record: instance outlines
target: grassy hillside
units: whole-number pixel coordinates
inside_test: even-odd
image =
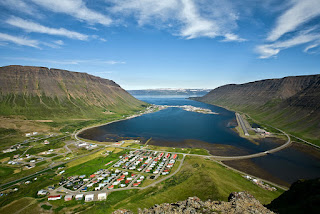
[[[132,96],[111,80],[104,79],[87,74],[55,69],[51,69],[39,67],[19,66],[8,66],[0,68],[0,115],[22,115],[29,119],[48,119],[65,117],[66,118],[103,118],[112,113],[127,113],[131,111],[135,111],[140,109],[146,104],[132,97]]]
[[[51,69],[42,67],[22,66],[6,66],[0,68],[0,145],[7,146],[15,142],[20,142],[26,139],[24,133],[36,131],[40,132],[73,131],[80,128],[94,124],[104,123],[122,118],[126,115],[132,114],[145,108],[148,104],[136,99],[114,82],[110,80],[97,77],[84,73],[65,71],[67,70]]]
[[[199,101],[221,106],[236,111],[240,111],[248,114],[253,118],[259,121],[281,128],[287,132],[319,145],[320,145],[320,97],[320,75],[312,75],[308,76],[288,77],[280,79],[274,79],[258,81],[239,85],[228,85],[222,86],[213,90],[205,96],[194,99]]]

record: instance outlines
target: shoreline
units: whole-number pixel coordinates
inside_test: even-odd
[[[79,139],[78,135],[82,132],[89,129],[94,128],[111,124],[117,122],[128,120],[141,116],[146,114],[153,113],[163,110],[164,109],[157,109],[156,111],[148,112],[144,112],[137,115],[131,115],[125,118],[112,121],[106,123],[98,124],[86,127],[83,128],[77,131],[75,130],[72,134],[72,135],[76,140],[81,141],[88,140],[93,141],[95,140],[85,139],[83,138]],[[144,109],[147,110],[147,109],[148,108]],[[155,106],[157,105],[152,105]],[[83,139],[85,140],[80,140]],[[95,141],[98,142],[100,141]]]

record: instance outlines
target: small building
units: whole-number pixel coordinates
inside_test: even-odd
[[[53,196],[49,196],[48,199],[49,201],[54,200],[60,200],[61,199],[61,195],[57,195]]]
[[[66,201],[71,201],[73,197],[73,195],[66,195],[64,199]]]
[[[114,189],[114,185],[112,185],[108,187],[109,191],[111,189]]]
[[[94,200],[94,194],[88,194],[90,195],[86,195],[85,198],[85,202],[89,202]]]
[[[44,190],[39,190],[37,193],[38,196],[43,196],[48,194],[48,191]]]
[[[106,200],[107,196],[107,194],[105,193],[99,193],[98,196],[98,200],[101,201],[102,200]]]
[[[95,187],[95,191],[100,191],[101,188],[99,187]]]
[[[86,177],[86,175],[80,175],[79,178],[82,179]]]
[[[25,135],[26,137],[30,137],[31,135],[31,133],[26,133]]]
[[[75,196],[75,200],[77,200],[78,201],[83,199],[83,194],[78,194]]]
[[[93,174],[89,176],[91,177],[89,178],[93,178],[97,175]]]

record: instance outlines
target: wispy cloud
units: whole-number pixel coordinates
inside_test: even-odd
[[[27,14],[32,15],[38,14],[35,9],[31,5],[26,3],[25,1],[21,0],[1,0],[0,3],[0,4],[5,6],[13,10],[18,10],[16,11],[22,12]]]
[[[0,33],[0,41],[4,41],[14,43],[20,45],[32,47],[37,48],[39,48],[39,41],[35,40],[29,39],[22,37],[13,36],[8,34],[2,33]]]
[[[266,39],[269,41],[275,41],[277,40],[286,33],[295,31],[296,29],[305,23],[320,15],[320,1],[318,0],[292,0],[292,6],[281,15],[278,19],[274,28],[269,34],[268,38]]]
[[[267,39],[266,44],[256,46],[256,51],[261,55],[258,57],[263,59],[275,56],[283,50],[302,44],[313,43],[313,44],[307,46],[304,50],[304,52],[309,52],[307,51],[318,46],[320,38],[319,26],[311,21],[320,16],[320,0],[291,0],[290,5],[278,18],[276,22],[275,27],[269,32]]]
[[[261,45],[257,47],[257,51],[260,55],[260,58],[265,59],[276,55],[282,50],[293,47],[299,45],[308,43],[314,41],[320,40],[320,34],[318,33],[309,33],[309,31],[303,31],[298,35],[290,39],[285,40],[283,41],[279,41],[271,44]],[[304,50],[306,51],[317,46],[309,46]]]
[[[103,63],[112,65],[119,64],[125,64],[127,63],[123,61],[119,61],[109,60],[107,61],[103,61]]]
[[[86,21],[90,24],[101,24],[107,26],[111,24],[112,23],[112,19],[107,16],[96,11],[88,8],[83,0],[33,0],[31,1],[42,7],[46,8],[46,9],[54,12],[67,14],[76,18],[82,21]]]
[[[70,65],[89,64],[106,64],[110,65],[121,64],[126,64],[126,62],[122,61],[107,60],[95,59],[86,59],[88,60],[74,59],[63,60],[55,59],[44,59],[38,58],[20,57],[5,57],[5,59],[15,60],[28,61],[44,63],[57,64],[66,65]],[[1,33],[0,35],[0,41],[1,39]]]
[[[230,42],[234,41],[241,42],[248,41],[245,39],[241,38],[237,35],[230,33],[226,34],[224,36],[225,38],[221,41],[226,42]]]
[[[6,23],[11,25],[22,29],[28,32],[33,32],[46,34],[53,35],[68,37],[68,38],[82,40],[87,40],[89,36],[80,33],[68,30],[64,28],[52,28],[41,25],[41,24],[26,20],[16,17],[12,17],[8,19],[7,18]]]
[[[231,3],[227,0],[226,1],[212,0],[204,0],[200,1],[192,0],[163,0],[159,1],[149,0],[142,0],[138,1],[134,0],[125,0],[121,1],[113,0],[114,4],[109,10],[114,14],[122,14],[124,17],[133,15],[140,26],[145,25],[154,25],[161,28],[166,28],[173,32],[174,35],[177,35],[187,39],[192,39],[202,37],[214,38],[220,36],[225,37],[229,41],[243,41],[240,37],[234,34],[233,30],[238,27],[236,22],[238,18]],[[230,39],[230,35],[233,35],[234,40]]]

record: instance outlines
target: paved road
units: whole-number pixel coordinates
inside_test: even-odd
[[[239,113],[235,113],[237,120],[243,131],[246,136],[249,136],[249,134],[244,122],[242,117]]]

